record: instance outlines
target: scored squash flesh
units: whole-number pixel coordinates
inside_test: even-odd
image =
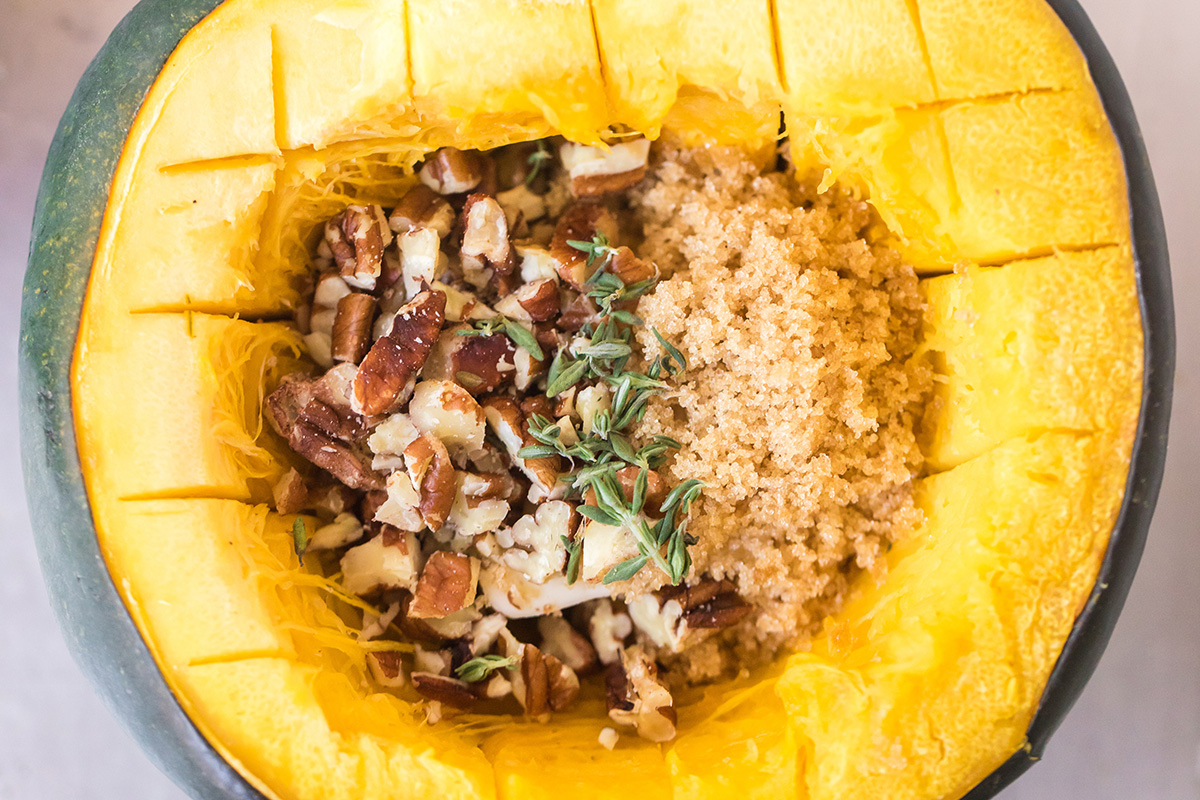
[[[1042,0],[634,1],[230,0],[190,31],[163,70],[134,123],[112,184],[71,372],[80,456],[100,542],[115,583],[180,703],[216,749],[266,795],[279,798],[608,796],[618,789],[649,797],[958,797],[1019,749],[1052,666],[1095,579],[1122,496],[1140,403],[1141,333],[1121,157],[1078,49]],[[258,504],[288,462],[258,413],[264,387],[295,366],[300,342],[278,319],[294,304],[313,225],[349,202],[392,202],[412,185],[411,164],[441,145],[479,149],[556,134],[594,144],[609,125],[763,149],[775,138],[782,110],[794,157],[859,190],[876,206],[906,257],[927,274],[925,347],[941,376],[925,425],[931,474],[916,487],[926,523],[888,555],[889,577],[877,587],[868,578],[812,646],[760,674],[682,696],[677,740],[663,746],[626,740],[612,753],[597,746],[603,698],[584,696],[577,711],[547,725],[463,715],[430,728],[400,697],[370,690],[359,644],[335,609],[336,584],[297,569],[289,538],[291,521]]]

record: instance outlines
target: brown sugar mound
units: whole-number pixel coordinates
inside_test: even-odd
[[[759,609],[742,624],[675,657],[661,655],[675,683],[704,680],[767,661],[782,648],[799,648],[842,603],[853,577],[865,570],[882,579],[886,549],[921,521],[911,493],[922,459],[913,430],[933,381],[930,366],[915,357],[923,307],[915,273],[883,240],[886,233],[868,204],[837,188],[821,193],[815,184],[778,171],[765,172],[739,150],[679,150],[662,147],[645,186],[631,200],[645,230],[639,253],[659,264],[664,279],[638,308],[647,325],[637,335],[647,353],[658,351],[649,327],[655,327],[686,354],[690,366],[679,387],[654,401],[638,432],[642,437],[662,433],[680,441],[684,447],[665,469],[669,484],[696,477],[707,484],[692,521],[694,573],[736,579],[742,595]]]

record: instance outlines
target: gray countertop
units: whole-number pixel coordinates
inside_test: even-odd
[[[1045,759],[1002,795],[1007,800],[1050,798],[1057,800],[1200,800],[1200,394],[1200,313],[1189,311],[1191,298],[1200,296],[1200,46],[1200,0],[1082,0],[1127,80],[1155,168],[1171,245],[1179,335],[1179,362],[1167,473],[1149,542],[1123,616],[1094,678],[1048,748]],[[47,146],[76,81],[113,26],[133,6],[133,0],[0,0],[0,308],[0,439],[9,442],[0,455],[0,539],[6,552],[0,563],[0,621],[0,799],[184,800],[182,793],[154,769],[102,705],[69,658],[48,607],[29,530],[17,451],[16,350],[20,293],[34,198]]]

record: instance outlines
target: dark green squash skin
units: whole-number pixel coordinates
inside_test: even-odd
[[[101,555],[83,481],[75,439],[69,381],[75,340],[108,193],[125,138],[149,88],[184,34],[217,6],[220,0],[144,0],[120,23],[79,82],[51,145],[36,205],[28,267],[23,292],[19,365],[22,458],[26,493],[38,551],[52,605],[71,654],[108,705],[160,769],[194,797],[206,800],[265,800],[261,795],[208,744],[178,705],[116,591]]]
[[[19,365],[22,456],[27,497],[41,564],[53,607],[72,655],[112,710],[160,769],[194,797],[206,800],[263,800],[263,796],[217,754],[186,716],[163,679],[115,589],[100,551],[79,464],[70,396],[70,370],[81,310],[111,181],[129,128],[155,77],[184,34],[219,4],[219,0],[144,0],[119,25],[79,83],[50,148],[37,203],[23,297]],[[1128,177],[1145,344],[1143,402],[1124,503],[1096,585],[1055,667],[1027,735],[1028,744],[966,795],[969,800],[992,798],[1034,763],[1091,675],[1116,622],[1141,555],[1163,473],[1174,366],[1174,320],[1165,232],[1151,170],[1128,96],[1111,58],[1076,0],[1048,0],[1081,45],[1123,150]]]

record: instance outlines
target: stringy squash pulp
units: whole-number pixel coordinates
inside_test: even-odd
[[[1093,583],[1122,495],[1140,400],[1141,337],[1121,158],[1078,49],[1042,0],[779,0],[768,2],[435,2],[431,0],[230,0],[187,34],[149,94],[129,136],[110,194],[77,344],[72,378],[80,457],[101,544],[116,585],[179,701],[214,747],[263,792],[273,797],[594,796],[634,791],[643,796],[958,797],[1019,748],[1049,672]],[[296,569],[288,519],[263,505],[286,462],[262,425],[261,398],[283,373],[295,371],[301,343],[286,323],[316,226],[352,202],[391,204],[413,184],[411,165],[440,146],[480,149],[557,134],[593,145],[614,124],[690,142],[769,146],[782,112],[796,159],[868,198],[920,273],[927,310],[921,347],[938,372],[922,450],[930,473],[914,489],[925,523],[887,554],[887,580],[865,580],[805,653],[788,656],[766,671],[679,697],[679,736],[666,746],[627,740],[610,753],[595,743],[605,718],[599,696],[547,725],[465,716],[431,728],[398,697],[373,690],[328,579]],[[446,42],[504,42],[463,54]]]

